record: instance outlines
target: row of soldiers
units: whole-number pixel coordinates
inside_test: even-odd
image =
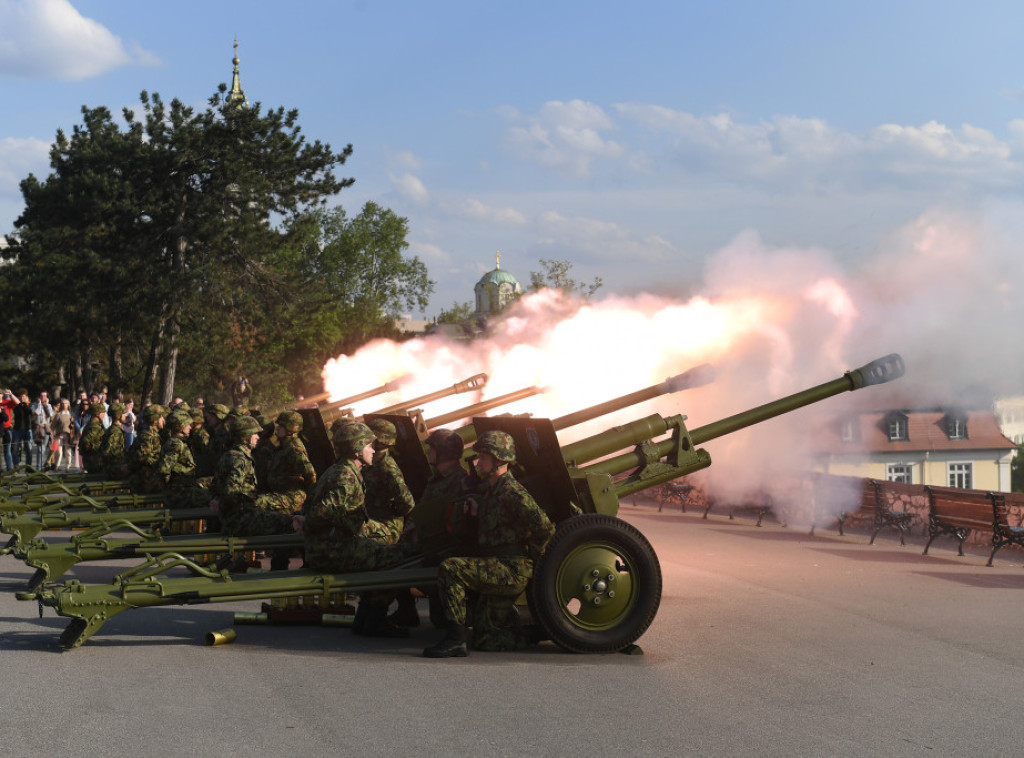
[[[216,517],[210,527],[233,536],[256,536],[297,532],[304,537],[306,566],[330,573],[393,568],[418,552],[413,535],[403,522],[416,503],[390,450],[397,440],[394,424],[380,418],[364,423],[341,419],[332,426],[331,435],[336,461],[318,480],[300,435],[304,423],[301,414],[290,410],[262,423],[250,415],[233,416],[225,405],[214,405],[203,408],[148,406],[143,413],[145,428],[128,451],[120,427],[125,408],[116,402],[110,406],[111,426],[99,435],[101,406],[83,432],[81,447],[85,469],[116,478],[126,477],[134,493],[165,492],[168,504],[174,508],[209,507]],[[453,430],[435,430],[425,441],[433,474],[419,500],[458,503],[477,543],[473,556],[444,559],[439,567],[439,597],[447,622],[446,637],[423,653],[429,657],[459,657],[467,654],[467,593],[480,593],[472,623],[474,647],[502,651],[519,648],[533,640],[515,625],[514,600],[523,590],[554,528],[541,509],[507,469],[515,459],[514,441],[504,432],[485,432],[475,444],[477,477],[470,476],[462,465],[464,442]],[[363,593],[352,631],[368,636],[403,637],[420,620],[411,594],[407,591]],[[288,568],[289,553],[275,550],[270,568]],[[396,598],[399,611],[388,617],[387,609]]]

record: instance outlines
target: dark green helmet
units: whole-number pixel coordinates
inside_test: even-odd
[[[488,453],[501,463],[509,463],[515,461],[515,444],[512,436],[505,432],[497,431],[489,431],[483,433],[472,448],[478,453],[483,452]]]
[[[296,434],[302,431],[303,427],[303,418],[301,414],[295,411],[287,410],[280,413],[277,417],[276,424],[282,426],[291,434]]]
[[[338,426],[334,432],[332,440],[336,454],[340,457],[354,457],[374,439],[374,432],[363,423],[350,420]]]
[[[458,460],[462,457],[465,445],[462,437],[452,430],[446,429],[436,429],[427,437],[426,442],[436,453],[438,460]]]
[[[222,404],[214,404],[204,408],[205,411],[221,421],[223,421],[229,416],[229,410],[227,406]]]
[[[166,427],[173,433],[177,433],[183,431],[185,427],[192,424],[192,419],[189,413],[180,410],[176,410],[167,415]]]
[[[375,437],[378,442],[389,447],[395,444],[397,437],[397,429],[393,423],[381,418],[374,418],[366,424],[373,432]]]
[[[253,417],[246,414],[235,419],[231,425],[231,431],[232,439],[237,442],[248,442],[252,435],[260,433],[262,429],[258,421]]]
[[[166,416],[169,410],[160,404],[152,404],[143,409],[143,418],[146,424],[154,424],[158,419]]]

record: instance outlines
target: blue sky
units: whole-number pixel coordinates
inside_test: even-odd
[[[525,282],[540,258],[569,259],[579,280],[603,277],[603,295],[687,295],[704,287],[708,262],[738,240],[755,238],[761,250],[800,248],[824,251],[836,267],[855,269],[928,213],[1014,216],[1024,182],[1024,4],[1007,2],[651,2],[295,2],[129,2],[125,0],[0,0],[0,80],[5,106],[0,128],[0,233],[11,230],[22,205],[17,182],[30,172],[48,173],[47,147],[57,130],[79,124],[81,106],[135,106],[142,89],[202,105],[220,82],[230,82],[233,39],[237,36],[245,94],[267,107],[297,108],[307,137],[356,150],[340,174],[357,179],[337,200],[352,214],[371,199],[409,218],[411,251],[425,262],[438,287],[425,316],[472,297],[472,286],[501,250],[503,266]]]

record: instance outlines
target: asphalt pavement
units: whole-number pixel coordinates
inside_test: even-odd
[[[465,659],[436,661],[420,656],[441,634],[425,621],[408,640],[371,640],[338,628],[239,626],[235,643],[207,648],[205,633],[231,627],[234,612],[259,610],[252,603],[136,609],[117,615],[79,649],[62,652],[57,639],[68,621],[13,597],[33,572],[11,556],[0,557],[0,646],[4,685],[0,699],[4,756],[212,756],[350,753],[365,755],[808,756],[1014,755],[1024,736],[1019,710],[1024,690],[1024,651],[1018,641],[1024,624],[1024,553],[1006,548],[987,569],[987,550],[976,548],[958,558],[953,540],[938,541],[924,557],[920,534],[902,548],[894,534],[884,534],[873,547],[862,529],[840,537],[834,529],[820,528],[815,535],[771,522],[756,528],[753,518],[662,512],[642,501],[619,514],[642,530],[657,550],[664,578],[664,595],[655,623],[639,641],[644,655],[573,655],[547,643],[518,653],[474,653]],[[125,562],[77,566],[70,576],[91,583],[106,582]]]

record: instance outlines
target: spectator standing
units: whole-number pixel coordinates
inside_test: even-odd
[[[12,441],[14,462],[16,466],[24,462],[30,465],[31,459],[30,442],[32,438],[32,430],[33,416],[27,389],[21,388],[18,392],[19,402],[13,411]]]
[[[14,466],[11,449],[12,445],[13,410],[18,403],[10,389],[4,389],[0,405],[0,438],[3,448],[3,459],[7,470],[11,470]]]
[[[123,419],[122,426],[124,433],[124,438],[125,450],[130,449],[135,439],[136,433],[136,425],[137,417],[133,410],[134,405],[133,400],[129,399],[125,404],[126,411]]]
[[[37,401],[31,404],[33,441],[36,449],[36,468],[42,470],[50,439],[50,421],[53,415],[53,410],[48,398],[48,393],[44,391],[39,393]]]
[[[73,445],[76,434],[75,423],[70,412],[70,401],[62,399],[58,405],[58,409],[54,414],[50,422],[52,439],[51,446],[50,468],[55,470],[63,468],[66,472],[71,466],[73,457]]]
[[[79,453],[79,444],[82,432],[90,419],[90,412],[89,414],[90,402],[88,397],[80,397],[78,407],[73,415],[73,419],[75,427],[75,433],[73,441],[73,466],[82,469],[82,464]]]

